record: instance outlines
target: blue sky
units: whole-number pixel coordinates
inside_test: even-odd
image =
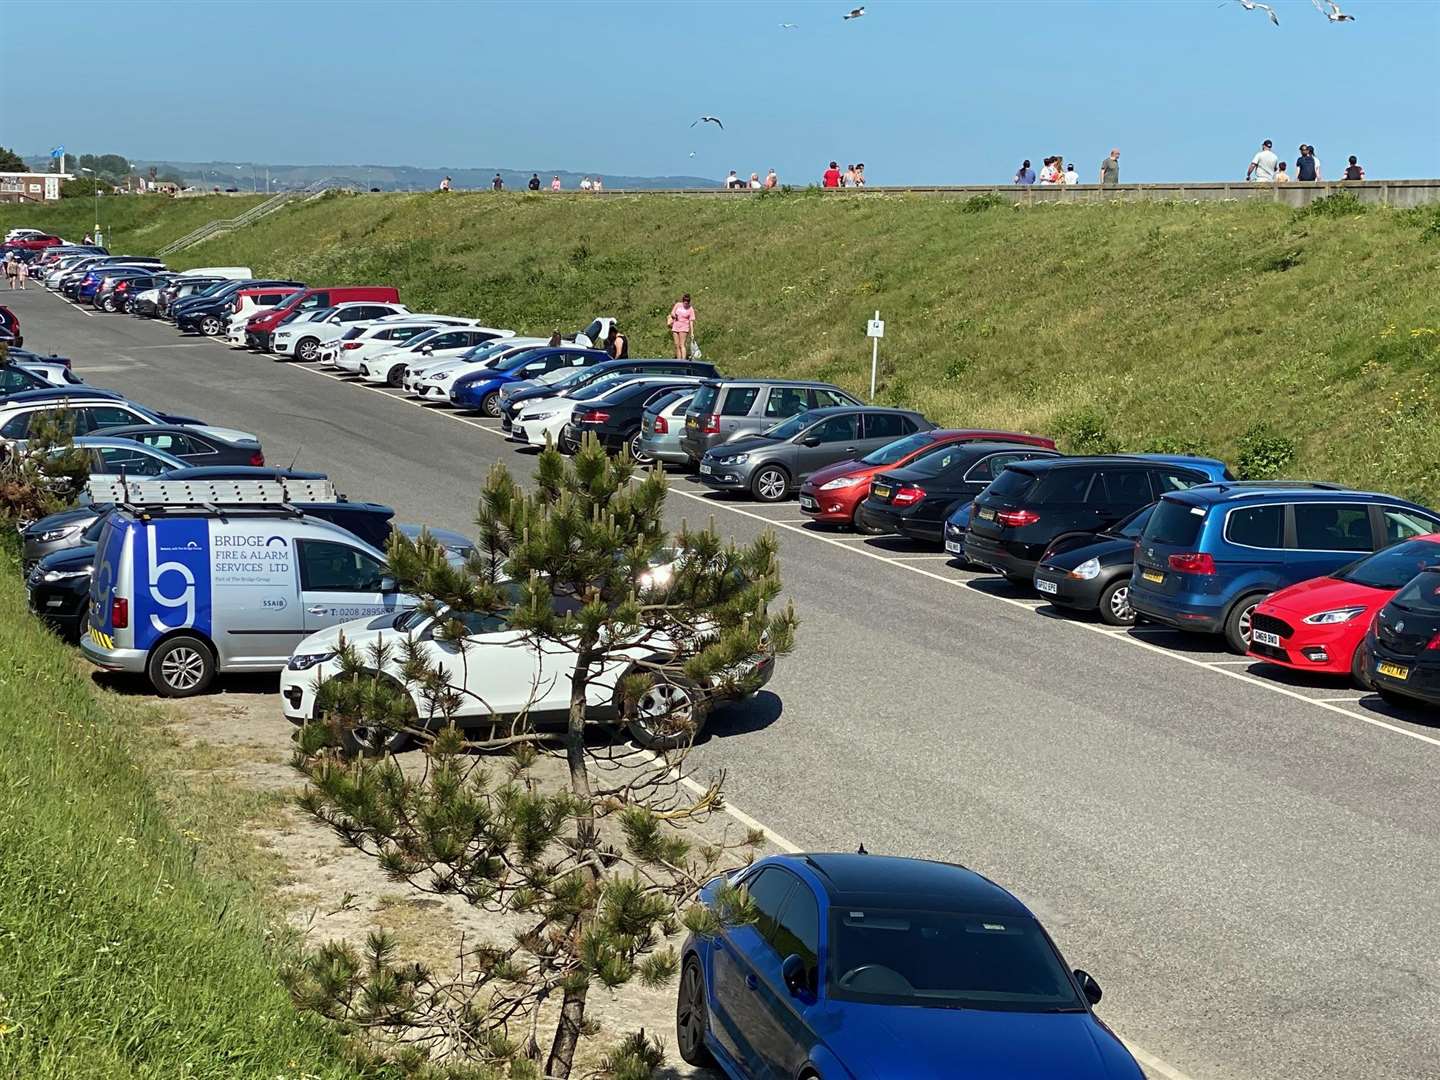
[[[1239,179],[1263,137],[1288,161],[1301,140],[1315,144],[1330,176],[1355,152],[1372,176],[1440,177],[1440,93],[1433,82],[1440,49],[1440,1],[1341,0],[1358,21],[1332,26],[1305,0],[1272,0],[1282,24],[1219,0],[870,0],[864,19],[842,22],[850,0],[462,2],[335,0],[68,3],[0,5],[0,35],[58,59],[9,84],[0,113],[0,142],[29,155],[61,142],[73,149],[154,158],[302,163],[371,163],[712,176],[777,168],[784,182],[811,183],[830,159],[865,162],[871,183],[958,183],[1009,180],[1020,160],[1062,153],[1090,180],[1111,146],[1122,149],[1122,181]],[[707,111],[724,119],[726,131],[687,125]]]

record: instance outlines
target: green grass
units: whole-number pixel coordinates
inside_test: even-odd
[[[132,255],[153,254],[157,249],[215,219],[236,217],[263,200],[266,196],[207,196],[179,199],[161,195],[139,196],[102,196],[98,201],[92,197],[68,198],[46,207],[34,207],[5,204],[0,210],[0,220],[6,229],[19,226],[45,229],[77,243],[93,230],[98,218],[107,248],[114,253]]]
[[[215,791],[184,792],[157,773],[169,749],[155,733],[157,718],[148,704],[95,690],[84,662],[26,613],[12,530],[7,524],[0,563],[0,723],[6,742],[0,757],[0,1076],[44,1080],[112,1078],[337,1078],[358,1076],[333,1030],[295,1011],[275,975],[281,952],[253,885],[241,883],[236,865],[258,878],[239,832],[254,797]]]
[[[632,337],[632,355],[666,353],[664,315],[680,292],[694,294],[703,351],[728,373],[813,376],[865,392],[871,352],[862,325],[879,308],[888,325],[881,351],[880,400],[916,407],[945,424],[1009,427],[1058,435],[1067,447],[1200,450],[1236,462],[1243,445],[1269,445],[1272,434],[1295,444],[1290,474],[1343,481],[1440,502],[1440,419],[1433,373],[1440,358],[1440,317],[1433,303],[1440,280],[1440,214],[1369,209],[1334,200],[1301,213],[1263,202],[1105,204],[1028,208],[876,193],[836,198],[798,191],[743,198],[531,196],[520,194],[335,195],[291,206],[253,226],[184,252],[179,265],[242,264],[319,283],[394,283],[411,307],[461,312],[526,331],[573,330],[594,314],[616,314]]]

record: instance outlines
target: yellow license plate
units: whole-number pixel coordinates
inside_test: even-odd
[[[1377,671],[1381,674],[1397,679],[1404,680],[1408,678],[1408,668],[1400,665],[1388,662],[1381,662],[1377,664]]]
[[[892,491],[891,487],[884,485],[875,485],[871,491],[877,498],[884,499],[889,497]]]
[[[1144,570],[1141,575],[1143,579],[1155,583],[1163,583],[1164,579],[1164,574],[1159,572],[1148,570]]]

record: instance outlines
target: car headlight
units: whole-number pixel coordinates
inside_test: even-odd
[[[1100,566],[1098,558],[1091,558],[1083,562],[1070,571],[1067,576],[1081,580],[1092,580],[1100,574]]]
[[[66,580],[71,580],[84,577],[91,577],[93,570],[93,566],[86,566],[79,569],[66,571],[54,570],[47,571],[42,578],[43,582],[51,583]]]
[[[748,461],[749,457],[749,453],[742,453],[733,455],[716,458],[717,463],[723,465],[737,465],[742,464]]]
[[[1319,612],[1306,617],[1302,621],[1307,624],[1314,625],[1329,625],[1345,623],[1364,613],[1367,609],[1363,606],[1351,606]]]
[[[41,543],[51,543],[77,535],[83,529],[82,525],[75,525],[46,531],[37,535],[34,539]]]
[[[819,490],[825,491],[849,488],[864,482],[866,478],[857,476],[846,476],[832,480],[820,485]]]
[[[334,657],[337,653],[332,650],[324,652],[308,654],[298,654],[292,655],[287,663],[287,669],[294,671],[301,671],[308,670]]]
[[[432,377],[435,382],[442,382],[449,381],[455,377],[455,372],[441,372],[436,374]]]

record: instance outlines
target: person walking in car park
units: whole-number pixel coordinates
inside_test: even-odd
[[[1033,185],[1036,179],[1035,174],[1029,159],[1025,159],[1015,175],[1012,182],[1017,185],[1026,186]]]
[[[1276,174],[1274,179],[1276,183],[1287,183],[1292,179],[1286,171],[1287,163],[1283,161],[1278,163]]]
[[[551,181],[550,188],[552,192],[559,192],[562,188],[561,180],[559,175],[555,175]]]
[[[498,192],[504,190],[504,182],[500,174],[497,172],[492,182],[492,189]]]
[[[687,359],[692,339],[696,314],[692,305],[690,295],[686,292],[672,308],[666,323],[672,334],[677,359]]]
[[[822,182],[823,187],[828,188],[839,188],[841,185],[841,174],[836,161],[832,160],[823,175]]]
[[[1112,149],[1110,155],[1103,160],[1100,167],[1099,182],[1101,186],[1117,186],[1119,182],[1119,164],[1120,150]]]
[[[16,269],[16,274],[19,284],[19,289],[25,292],[30,271],[28,262],[21,260],[17,260]]]
[[[1272,149],[1272,140],[1266,139],[1248,167],[1246,174],[1246,181],[1263,182],[1273,182],[1278,160]]]
[[[541,188],[541,183],[537,173],[532,173],[532,176],[528,182],[528,189],[531,191],[539,191]]]
[[[1360,181],[1365,179],[1365,175],[1363,167],[1358,164],[1357,156],[1351,155],[1348,159],[1348,165],[1344,174],[1344,179],[1348,181]],[[22,263],[22,274],[23,276],[24,265]]]
[[[17,267],[17,261],[13,252],[7,252],[4,257],[3,263],[5,276],[9,286],[12,290],[16,287]]]
[[[1299,155],[1296,162],[1297,169],[1295,179],[1304,182],[1315,182],[1321,179],[1319,162],[1315,156],[1313,147],[1307,144],[1300,144],[1299,149]]]
[[[606,350],[612,359],[619,360],[628,359],[629,355],[628,348],[628,339],[620,330],[618,322],[612,324],[610,339]]]
[[[778,179],[775,169],[770,168],[765,178],[764,183],[765,190],[777,188],[778,183]]]

